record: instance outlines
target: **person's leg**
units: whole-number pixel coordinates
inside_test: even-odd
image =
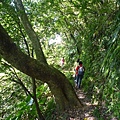
[[[74,82],[77,78],[76,75],[75,73],[74,80]]]
[[[81,84],[83,76],[81,74],[79,77],[78,84],[78,88],[82,87],[81,86]]]
[[[77,87],[78,89],[79,79],[79,75],[76,76],[77,80]]]
[[[74,80],[75,87],[77,87],[77,77],[75,73]]]
[[[79,77],[78,86],[78,88],[80,88],[81,78],[82,77]]]

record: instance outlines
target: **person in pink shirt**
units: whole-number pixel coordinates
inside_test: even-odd
[[[65,60],[64,57],[62,57],[61,62],[61,67],[65,66],[64,65]]]

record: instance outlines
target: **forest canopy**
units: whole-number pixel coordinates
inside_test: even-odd
[[[80,58],[85,66],[85,73],[82,84],[83,91],[89,94],[92,103],[97,103],[98,106],[102,106],[107,108],[107,112],[111,112],[113,116],[120,118],[119,112],[120,110],[120,43],[120,0],[70,0],[27,0],[23,1],[19,0],[2,0],[0,3],[0,83],[0,118],[8,120],[21,119],[25,118],[27,120],[39,119],[44,120],[44,119],[48,120],[53,119],[52,113],[56,110],[63,110],[75,107],[83,108],[82,101],[79,100],[74,90],[74,65],[77,59]],[[62,68],[60,61],[63,56],[66,62]],[[99,114],[97,117],[103,118]]]

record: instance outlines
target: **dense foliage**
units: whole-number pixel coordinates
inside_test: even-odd
[[[39,37],[44,53],[49,64],[55,67],[64,73],[69,79],[71,81],[73,80],[72,76],[74,73],[73,69],[74,63],[78,57],[82,60],[86,69],[85,75],[82,85],[85,92],[90,92],[91,98],[91,102],[97,103],[100,106],[107,107],[107,112],[112,112],[112,115],[120,118],[120,113],[119,115],[120,107],[120,53],[120,11],[120,1],[118,0],[80,0],[39,0],[34,1],[30,0],[25,0],[23,4],[25,8],[25,11],[31,23],[33,28]],[[30,120],[31,116],[35,119],[37,115],[33,101],[32,97],[33,91],[33,85],[32,78],[25,75],[14,68],[1,58],[0,57],[1,62],[0,67],[0,104],[1,108],[0,112],[1,114],[1,118],[9,120],[10,118],[13,120],[25,118]],[[0,13],[1,18],[0,19],[1,23],[12,38],[14,38],[14,42],[20,47],[22,51],[32,57],[36,57],[34,53],[34,49],[22,25],[15,8],[14,2],[11,0],[4,1],[0,3],[1,12]],[[36,81],[36,92],[39,105],[42,112],[48,118],[45,118],[49,120],[52,112],[54,108],[54,99],[51,94],[47,85]],[[65,57],[65,65],[63,69],[60,66],[60,61],[61,57]]]

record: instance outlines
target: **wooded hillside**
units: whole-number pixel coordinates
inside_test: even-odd
[[[104,120],[103,116],[99,113],[99,108],[106,108],[105,114],[112,114],[106,119],[110,120],[113,116],[119,119],[120,117],[119,110],[120,112],[120,39],[120,0],[55,0],[27,0],[23,1],[19,0],[2,0],[0,3],[0,83],[0,119],[7,120],[46,120],[57,119],[57,115],[55,118],[55,113],[60,114],[58,111],[62,112],[69,109],[84,109],[83,102],[78,97],[74,88],[74,75],[75,63],[79,57],[85,66],[85,74],[82,83],[82,91],[87,94],[92,103],[98,104],[96,108],[93,112],[99,120]],[[61,58],[64,57],[65,61],[64,66],[61,66]],[[61,116],[61,120],[65,120],[65,117]]]

